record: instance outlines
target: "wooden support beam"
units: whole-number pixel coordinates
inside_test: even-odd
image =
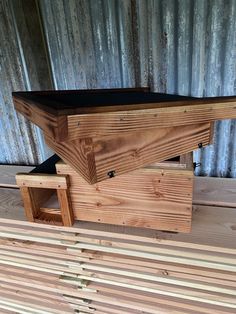
[[[69,183],[68,178],[66,175],[48,174],[33,174],[19,173],[17,174],[16,175],[16,182],[19,187],[27,187],[36,188],[51,189],[55,189],[59,190],[62,189],[66,189],[69,187]]]

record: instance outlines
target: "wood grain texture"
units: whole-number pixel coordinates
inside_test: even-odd
[[[30,101],[26,102],[25,100],[20,97],[14,97],[13,95],[13,99],[14,105],[16,110],[21,113],[24,117],[30,120],[30,121],[38,126],[53,138],[58,139],[56,140],[61,141],[67,138],[68,129],[67,122],[67,116],[57,116],[56,112],[52,110],[52,112],[45,112],[40,104],[34,104],[32,107]]]
[[[36,217],[37,217],[39,209],[36,205],[32,196],[31,192],[31,188],[27,187],[22,187],[20,188],[22,199],[23,199],[25,214],[29,222],[34,222],[35,218]]]
[[[38,224],[16,220],[16,211],[22,211],[20,200],[20,191],[16,189],[0,189],[0,209],[2,213],[11,211],[13,220],[0,218],[0,313],[5,312],[5,308],[10,313],[40,313],[71,314],[76,310],[83,313],[114,314],[171,314],[234,314],[236,307],[235,295],[236,279],[236,255],[235,228],[236,222],[234,193],[236,184],[234,179],[195,178],[195,201],[199,205],[194,205],[192,230],[190,234],[163,232],[148,229],[80,222],[74,227],[63,227]],[[176,173],[190,172],[189,169],[175,168]],[[122,177],[110,179],[111,182]],[[206,204],[208,194],[208,206],[199,204]],[[147,168],[148,172],[154,170]],[[227,203],[230,207],[224,207]]]
[[[64,226],[72,226],[74,222],[74,216],[73,212],[72,207],[69,190],[67,189],[58,189],[57,192],[58,200],[60,205],[61,213],[61,218]]]
[[[115,171],[115,176],[118,176],[152,163],[169,159],[176,156],[190,152],[198,147],[199,142],[203,147],[209,143],[210,129],[210,123],[205,124],[150,130],[143,132],[132,133],[125,135],[106,137],[87,140],[88,144],[81,140],[69,142],[56,142],[46,136],[46,143],[65,161],[85,179],[91,184],[102,181],[109,178],[109,171]]]
[[[118,90],[76,91],[65,91],[23,92],[13,93],[13,98],[16,109],[32,122],[38,125],[46,133],[52,138],[58,141],[73,140],[80,138],[91,138],[99,136],[118,135],[121,133],[144,131],[148,129],[179,126],[211,122],[222,119],[236,118],[236,97],[195,98],[173,95],[153,93],[149,93],[144,89],[128,90],[116,89]]]
[[[61,227],[56,227],[62,232],[68,232],[83,233],[95,238],[100,236],[103,237],[132,240],[151,244],[156,245],[174,246],[179,249],[185,247],[193,249],[199,249],[210,252],[217,252],[231,254],[236,250],[236,242],[231,238],[235,236],[236,217],[234,208],[194,205],[193,216],[193,221],[191,233],[187,234],[180,233],[176,234],[164,232],[159,232],[155,230],[139,228],[133,228],[87,222],[77,222],[73,228]],[[1,217],[0,222],[4,221],[9,223],[14,221],[14,225],[20,225],[24,228],[30,226],[35,228],[35,224],[24,221],[24,211],[19,190],[0,189],[0,200],[1,198],[0,209]],[[50,225],[43,225],[44,233],[47,238],[47,243],[50,243],[49,236],[46,231],[54,230],[54,227]],[[36,224],[39,229],[40,225]]]
[[[189,171],[185,169],[163,169],[156,167],[141,169],[93,185],[88,184],[81,176],[68,165],[59,161],[56,165],[57,173],[62,174],[69,175],[71,187],[70,192],[75,219],[114,224],[157,229],[181,232],[189,232],[191,225],[192,194],[193,182],[193,171]]]
[[[21,187],[25,187],[23,186],[34,188],[57,189],[67,189],[69,185],[69,183],[68,179],[66,175],[62,175],[40,174],[36,174],[18,173],[16,176],[16,181],[18,186]]]
[[[17,188],[16,180],[15,177],[17,173],[22,172],[27,173],[31,171],[34,167],[28,166],[24,166],[6,165],[0,165],[0,187],[15,188]]]
[[[219,206],[236,208],[236,179],[230,178],[225,178],[203,177],[194,177],[194,204],[199,205],[198,204]]]
[[[69,177],[66,175],[56,175],[58,174],[51,175],[39,173],[40,174],[26,174],[22,173],[16,175],[16,181],[20,189],[22,197],[24,204],[25,213],[28,220],[32,222],[50,223],[58,225],[71,226],[73,225],[74,219],[73,212],[71,206],[70,195],[68,191],[69,183]],[[58,213],[58,210],[45,210],[44,205],[48,200],[57,191],[57,195],[60,206],[60,213]]]
[[[193,227],[190,234],[181,234],[100,224],[79,222],[76,227],[65,227],[37,224],[9,219],[0,218],[0,295],[0,305],[6,305],[17,313],[45,313],[66,314],[72,313],[76,310],[85,313],[139,314],[143,312],[151,314],[230,314],[234,314],[236,307],[235,295],[236,279],[236,257],[235,231],[233,225],[235,221],[235,208],[196,205],[193,215]],[[190,171],[175,168],[176,172]],[[15,202],[9,201],[10,208]],[[224,195],[223,189],[217,193]],[[154,171],[148,167],[147,171]],[[12,190],[19,194],[19,190]],[[9,194],[13,198],[17,195]]]
[[[200,143],[204,146],[209,144],[209,129],[210,125],[207,122],[206,124],[186,126],[182,127],[166,128],[153,130],[149,130],[144,132],[132,133],[128,135],[122,135],[114,137],[96,138],[93,142],[98,182],[104,180],[108,177],[108,172],[114,170],[117,176],[155,162],[166,160],[192,151],[198,148],[198,144]]]
[[[143,104],[142,108],[140,104],[138,110],[126,110],[118,107],[119,111],[82,114],[68,116],[68,140],[74,140],[83,137],[92,137],[112,135],[119,135],[123,133],[142,131],[146,131],[148,129],[178,126],[182,126],[209,122],[213,122],[217,120],[236,118],[236,102],[235,98],[228,98],[227,101],[223,98],[210,98],[210,99],[201,100],[197,99],[190,101],[186,101],[157,104],[149,106],[147,110]]]
[[[3,218],[20,220],[18,221],[26,220],[23,205],[23,201],[21,197],[21,193],[20,193],[19,189],[1,188],[0,189],[0,217]]]
[[[70,165],[73,165],[73,168],[83,176],[85,180],[86,180],[92,184],[97,182],[96,170],[96,166],[94,156],[93,148],[92,139],[82,139],[77,141],[71,142],[57,142],[45,134],[44,135],[46,144],[54,150],[57,154],[59,156]]]

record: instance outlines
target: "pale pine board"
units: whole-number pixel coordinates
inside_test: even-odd
[[[23,166],[5,165],[0,165],[0,187],[4,187],[15,188],[17,187],[16,183],[15,174],[19,172],[23,172],[27,173],[31,171],[34,167],[30,166]]]
[[[66,174],[70,176],[70,192],[75,219],[80,220],[85,220],[103,223],[108,223],[122,225],[126,225],[156,229],[184,232],[189,232],[191,224],[192,196],[192,190],[193,172],[186,169],[173,169],[143,168],[121,176],[92,185],[89,184],[67,164],[60,162],[56,164],[57,174]]]
[[[211,205],[236,208],[236,179],[228,178],[203,177],[202,177],[194,177],[194,189],[193,200],[194,204]]]
[[[3,188],[0,188],[0,217],[2,218],[11,219],[22,220],[26,220],[24,212],[23,203],[20,192],[18,189]]]

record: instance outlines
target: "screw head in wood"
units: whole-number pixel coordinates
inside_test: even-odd
[[[110,177],[108,178],[112,178],[115,177],[116,173],[115,170],[111,170],[113,171],[110,171],[106,174]]]

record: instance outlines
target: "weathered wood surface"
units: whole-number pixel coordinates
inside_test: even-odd
[[[6,187],[13,188],[17,188],[16,180],[15,177],[16,173],[21,172],[29,173],[34,167],[28,166],[23,166],[5,165],[0,165],[0,187]]]
[[[116,176],[126,173],[139,168],[143,166],[169,159],[192,151],[198,148],[198,145],[205,146],[209,144],[210,134],[210,123],[205,124],[150,130],[139,133],[131,133],[127,135],[122,135],[114,137],[95,138],[94,140],[86,139],[69,142],[56,142],[46,135],[46,143],[65,161],[76,171],[82,175],[85,180],[92,184],[102,181],[109,178],[109,174],[114,171]]]
[[[236,179],[229,178],[225,178],[203,177],[194,177],[194,203],[197,204],[211,205],[220,206],[231,207],[236,208]]]
[[[59,174],[69,175],[70,179],[70,192],[75,219],[80,220],[90,221],[123,225],[181,232],[189,232],[191,227],[192,205],[193,171],[186,169],[182,169],[180,164],[180,169],[172,168],[169,162],[169,168],[162,169],[154,166],[137,170],[129,174],[125,174],[93,185],[89,184],[67,164],[60,162],[55,165]]]
[[[27,220],[26,219],[24,211],[23,203],[20,192],[18,189],[3,188],[0,188],[0,217],[8,219],[25,220]]]

